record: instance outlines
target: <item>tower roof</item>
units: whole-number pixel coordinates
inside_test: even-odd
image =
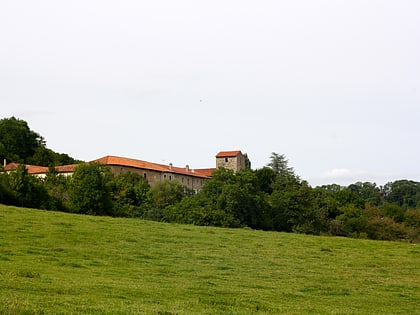
[[[237,151],[223,151],[219,152],[216,156],[216,158],[229,157],[235,157],[243,153],[239,150],[235,150]]]

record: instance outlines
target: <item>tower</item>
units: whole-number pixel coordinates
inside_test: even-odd
[[[236,151],[223,151],[219,152],[216,156],[216,166],[217,168],[222,167],[233,170],[235,172],[242,170],[246,168],[245,157],[242,153],[242,152],[238,150]]]

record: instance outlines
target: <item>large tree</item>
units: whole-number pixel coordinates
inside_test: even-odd
[[[134,217],[141,217],[150,209],[152,201],[149,185],[143,177],[135,173],[129,172],[114,177],[109,184],[113,206],[113,216]]]
[[[57,153],[52,150],[47,148],[44,138],[37,133],[31,130],[26,121],[15,118],[15,117],[0,119],[0,158],[2,163],[4,159],[10,162],[14,162],[37,165],[44,166],[72,164],[78,162],[66,154]]]
[[[283,175],[290,175],[295,176],[293,168],[289,166],[288,160],[286,158],[284,154],[280,154],[273,152],[272,151],[270,158],[270,162],[266,165],[272,169],[277,173]]]
[[[97,215],[112,215],[112,206],[110,193],[108,184],[112,178],[112,174],[108,168],[97,163],[91,163],[89,164],[80,164],[75,170],[70,182],[69,197],[69,205],[72,212]]]
[[[29,158],[33,156],[38,148],[45,146],[45,141],[40,135],[30,129],[28,125],[25,121],[13,117],[0,120],[0,156],[1,160],[6,159],[9,161],[20,162],[27,162]]]

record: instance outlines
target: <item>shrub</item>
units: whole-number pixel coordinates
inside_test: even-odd
[[[398,240],[403,239],[407,237],[407,232],[406,228],[403,224],[395,222],[394,220],[388,217],[373,217],[368,220],[366,229],[368,234],[369,238],[379,240]]]

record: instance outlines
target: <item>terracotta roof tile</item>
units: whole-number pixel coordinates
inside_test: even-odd
[[[195,172],[199,174],[201,174],[206,177],[211,177],[213,173],[216,169],[217,168],[210,168],[206,169],[196,169]]]
[[[45,173],[48,171],[48,167],[38,166],[26,164],[25,167],[29,174],[36,174]],[[14,162],[7,164],[4,169],[5,171],[9,171],[16,170],[19,166],[21,164],[17,163],[12,163]]]
[[[55,168],[58,173],[70,173],[74,172],[75,168],[80,164],[69,164],[71,165],[56,166]]]
[[[18,163],[11,162],[13,163],[8,163],[4,168],[5,171],[9,171],[17,169],[20,164]]]
[[[26,170],[27,168],[28,174],[40,174],[47,173],[49,169],[48,167],[32,165],[26,164],[25,166]],[[57,166],[55,167],[57,172],[60,173],[67,173],[74,172],[74,169],[79,165],[77,164],[70,164],[72,165]],[[10,171],[15,170],[19,167],[20,163],[13,163],[13,162],[8,164],[4,167],[5,171]]]
[[[178,174],[191,176],[203,178],[207,178],[208,176],[204,174],[191,169],[184,168],[154,163],[149,162],[141,160],[134,159],[115,156],[106,156],[91,162],[96,162],[107,165],[116,165],[137,168],[150,170],[162,172]]]
[[[219,152],[216,156],[217,158],[224,157],[235,157],[242,153],[241,152],[240,150],[235,150],[237,151],[223,151]]]

